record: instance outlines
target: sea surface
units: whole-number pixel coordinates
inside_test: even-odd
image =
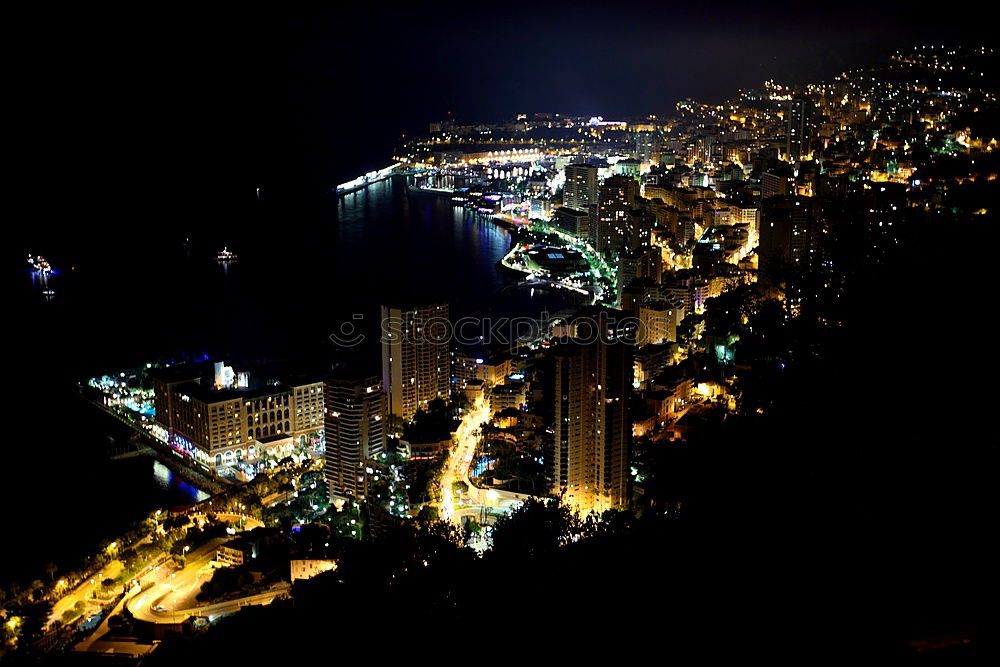
[[[375,340],[379,304],[386,300],[443,299],[451,303],[452,317],[498,311],[523,313],[560,308],[559,297],[508,287],[494,265],[509,250],[510,234],[489,219],[453,207],[447,198],[412,192],[398,179],[380,182],[340,200],[328,191],[290,194],[249,188],[225,216],[196,215],[151,225],[139,222],[104,229],[98,221],[82,221],[73,234],[47,234],[44,228],[25,228],[6,254],[4,270],[9,288],[7,423],[12,423],[0,468],[0,496],[13,549],[3,549],[0,579],[38,577],[46,562],[69,563],[156,508],[188,504],[205,496],[149,457],[110,462],[107,455],[110,438],[126,439],[128,430],[83,401],[76,392],[77,380],[153,361],[196,359],[304,359],[319,365],[348,362],[377,371],[379,360]],[[329,338],[346,321],[358,326],[370,338],[358,348],[339,351]],[[26,266],[27,253],[43,253],[56,270],[44,286]],[[238,254],[238,261],[225,268],[214,257],[225,246]]]

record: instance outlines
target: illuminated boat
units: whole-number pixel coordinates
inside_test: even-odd
[[[227,263],[236,261],[237,257],[237,254],[231,251],[229,251],[227,247],[223,247],[225,248],[217,254],[217,260],[222,263]]]
[[[36,271],[43,273],[48,273],[52,271],[50,264],[41,256],[36,257],[29,254],[27,260],[29,266]]]

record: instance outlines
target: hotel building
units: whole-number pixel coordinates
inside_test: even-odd
[[[323,382],[315,378],[301,378],[283,381],[273,380],[252,388],[217,388],[206,375],[204,366],[199,364],[182,364],[177,366],[148,369],[147,374],[153,385],[158,435],[178,452],[193,459],[207,469],[224,468],[245,462],[252,463],[267,455],[280,458],[290,455],[298,445],[313,448],[320,444],[323,424]]]

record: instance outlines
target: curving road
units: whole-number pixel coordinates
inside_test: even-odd
[[[187,555],[184,567],[174,572],[167,572],[165,568],[158,575],[153,586],[129,599],[126,606],[136,619],[154,623],[178,623],[192,615],[200,615],[197,598],[203,584],[211,578],[215,569],[210,563],[214,558],[219,546],[232,538],[218,536]],[[252,517],[232,514],[218,514],[221,519],[236,522],[242,522],[245,529],[249,530],[263,526],[262,522]]]
[[[203,583],[212,577],[213,569],[208,563],[213,559],[218,546],[225,542],[227,538],[214,538],[198,549],[188,554],[184,567],[177,571],[170,573],[164,571],[150,589],[133,596],[127,603],[127,608],[136,619],[156,623],[179,623],[192,614],[185,611],[197,605],[196,597]]]
[[[493,489],[482,489],[473,485],[469,473],[480,435],[480,427],[491,417],[488,402],[480,395],[471,408],[464,416],[454,434],[455,443],[444,466],[440,480],[442,494],[441,511],[442,518],[461,526],[462,518],[466,516],[478,519],[484,509],[506,512],[514,505],[528,499],[528,495]],[[468,487],[467,501],[458,507],[452,485],[458,481],[464,482]]]

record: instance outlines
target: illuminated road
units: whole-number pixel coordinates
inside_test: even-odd
[[[279,582],[263,592],[217,603],[184,610],[174,613],[182,613],[186,615],[195,615],[213,618],[221,615],[234,613],[247,606],[260,606],[269,604],[276,598],[288,596],[291,586],[290,582]]]
[[[236,524],[243,530],[248,531],[264,526],[263,522],[249,515],[229,513],[215,513],[216,519]]]
[[[487,401],[480,396],[463,418],[454,435],[455,443],[444,466],[440,482],[442,495],[441,518],[461,526],[463,515],[478,519],[484,509],[496,512],[507,512],[515,505],[527,499],[527,495],[492,489],[481,489],[474,486],[469,476],[469,472],[480,435],[479,427],[490,418],[490,409]],[[460,480],[468,486],[467,502],[461,507],[456,506],[452,485]]]
[[[219,546],[230,538],[220,537],[212,540],[187,555],[184,568],[169,574],[164,571],[151,588],[131,598],[126,605],[136,619],[157,623],[171,623],[180,622],[197,611],[197,597],[202,585],[212,577],[214,569],[210,564]],[[217,518],[242,525],[247,531],[264,525],[259,520],[249,516],[235,514],[219,513]]]
[[[209,563],[213,558],[219,545],[224,542],[226,538],[215,538],[187,556],[185,565],[180,571],[162,575],[152,587],[130,599],[126,605],[136,619],[156,623],[170,623],[179,622],[191,614],[181,611],[196,606],[196,597],[203,583],[211,578],[213,571]]]
[[[452,489],[454,483],[458,481],[465,482],[469,487],[471,493],[473,489],[468,474],[478,441],[479,428],[490,416],[489,406],[482,396],[479,396],[471,408],[463,417],[459,426],[454,435],[455,443],[444,466],[441,478],[442,503],[441,508],[442,519],[461,525],[461,517],[456,513],[455,495]]]

